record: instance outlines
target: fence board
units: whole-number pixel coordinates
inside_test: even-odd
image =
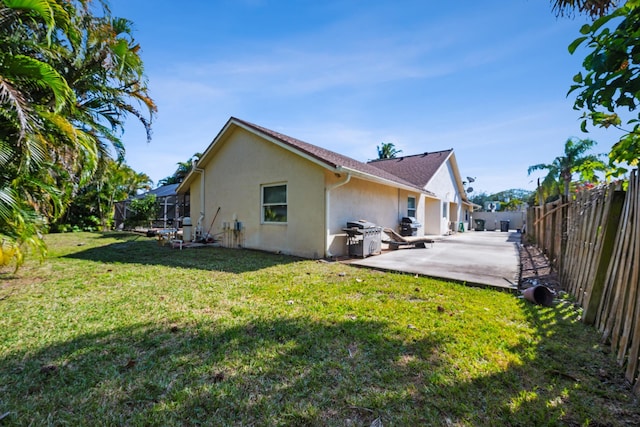
[[[611,265],[613,267],[609,276],[609,283],[611,290],[613,296],[605,318],[603,333],[603,341],[610,339],[614,332],[616,321],[620,311],[620,302],[623,298],[622,292],[626,290],[619,285],[621,279],[620,278],[624,273],[624,251],[627,235],[626,231],[629,214],[629,205],[625,199],[625,203],[618,233],[618,244]]]
[[[583,308],[583,322],[594,325],[601,333],[603,342],[609,342],[619,364],[625,365],[625,377],[634,384],[634,391],[640,394],[640,382],[638,378],[640,363],[640,180],[637,169],[631,172],[627,192],[621,191],[613,185],[579,193],[570,202],[560,201],[532,208],[527,216],[530,226],[528,232],[558,272],[562,284]]]
[[[623,270],[622,282],[621,286],[625,283],[629,283],[626,292],[625,304],[618,322],[621,333],[618,345],[618,359],[619,363],[623,362],[625,358],[628,345],[628,341],[632,326],[632,317],[635,311],[637,284],[630,280],[632,273],[633,250],[636,238],[632,231],[625,236],[625,245],[624,258],[625,262],[628,267]],[[634,182],[630,182],[629,195],[629,212],[628,223],[630,230],[633,230],[632,224],[635,222],[635,216],[633,198]]]
[[[615,311],[617,302],[617,292],[620,290],[615,286],[620,266],[619,261],[622,255],[624,239],[624,229],[625,219],[628,215],[628,207],[626,202],[627,196],[625,194],[625,201],[623,205],[622,215],[618,224],[614,253],[610,261],[607,273],[607,280],[605,285],[606,297],[603,301],[600,308],[600,314],[597,321],[598,328],[602,335],[603,343],[610,337],[610,331],[614,319],[612,313]]]
[[[588,294],[588,299],[584,306],[583,316],[582,321],[588,324],[596,324],[598,309],[603,298],[608,269],[616,241],[616,234],[624,201],[624,192],[617,191],[611,185],[608,192],[602,219],[603,234],[596,264],[598,265],[595,272],[591,290]]]
[[[583,284],[583,291],[580,299],[580,303],[584,308],[593,285],[594,273],[594,260],[598,255],[600,249],[602,237],[601,231],[602,229],[602,211],[606,200],[604,196],[605,189],[601,189],[588,197],[589,221],[588,229],[585,233],[585,242],[584,246],[585,250],[585,259],[579,282]]]
[[[630,188],[629,193],[630,195],[629,200],[633,214],[632,229],[631,242],[629,247],[630,271],[629,292],[630,296],[628,305],[629,311],[625,321],[625,332],[624,336],[627,341],[621,342],[620,348],[624,347],[625,350],[623,356],[627,356],[627,369],[625,373],[626,379],[633,383],[638,366],[638,353],[640,345],[640,335],[638,322],[640,318],[640,305],[638,300],[640,296],[639,272],[640,254],[640,239],[638,231],[640,228],[640,207],[638,186],[639,182],[636,181],[629,184],[636,186],[635,191]],[[630,310],[633,306],[633,312]]]

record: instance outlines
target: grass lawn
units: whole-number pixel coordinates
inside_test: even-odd
[[[508,293],[406,275],[376,272],[343,265],[249,251],[212,248],[177,250],[159,246],[153,239],[125,233],[78,233],[47,236],[51,257],[44,263],[30,262],[15,275],[5,271],[0,277],[0,425],[267,425],[369,426],[378,419],[384,426],[449,425],[531,426],[536,425],[639,425],[639,406],[606,347],[600,346],[597,331],[578,322],[579,312],[568,300],[550,308],[535,306]]]

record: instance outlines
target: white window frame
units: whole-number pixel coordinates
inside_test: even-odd
[[[262,184],[260,188],[261,198],[261,210],[260,208],[261,222],[263,224],[268,224],[287,225],[289,216],[288,213],[288,186],[286,182],[282,182],[280,183],[266,184]],[[265,203],[264,199],[265,193],[265,188],[280,187],[285,186],[285,199],[284,203],[280,202],[274,203]],[[268,208],[270,206],[284,206],[286,209],[286,221],[279,221],[269,220],[265,218],[265,208]]]
[[[407,217],[416,217],[417,210],[416,203],[416,197],[414,196],[408,196],[407,203]],[[413,200],[413,208],[410,207],[410,201]]]

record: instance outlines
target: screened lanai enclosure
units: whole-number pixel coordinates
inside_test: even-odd
[[[133,199],[140,199],[150,194],[155,194],[156,198],[156,214],[150,223],[151,228],[181,228],[183,218],[189,215],[190,208],[189,195],[179,195],[175,192],[179,184],[169,184],[149,191],[149,192],[115,203],[114,221],[116,229],[124,229],[125,220],[132,215],[129,207]]]

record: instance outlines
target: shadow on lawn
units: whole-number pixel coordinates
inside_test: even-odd
[[[385,425],[579,425],[592,418],[591,401],[580,402],[584,397],[575,386],[581,374],[569,369],[558,359],[558,368],[535,359],[544,357],[549,341],[543,317],[532,309],[531,318],[542,320],[539,350],[529,366],[507,366],[503,371],[467,381],[451,382],[458,368],[447,362],[446,345],[453,337],[425,334],[428,338],[406,342],[402,331],[392,330],[383,322],[357,320],[327,323],[306,318],[262,320],[231,326],[209,321],[190,321],[184,324],[146,324],[84,336],[33,352],[12,353],[0,360],[0,414],[10,412],[4,421],[12,424],[131,425],[369,425],[379,416]]]
[[[630,384],[625,380],[622,367],[618,365],[608,346],[601,343],[599,332],[594,328],[581,322],[581,313],[571,300],[558,300],[551,308],[529,303],[523,299],[521,303],[529,323],[535,327],[539,340],[532,366],[542,381],[529,389],[538,392],[537,399],[546,404],[540,409],[560,409],[568,412],[561,418],[563,425],[618,426],[640,425],[640,411],[637,398],[633,393]],[[567,411],[568,407],[563,402],[572,402],[571,411]],[[605,407],[607,413],[598,413]],[[544,386],[546,390],[537,389]]]
[[[72,253],[66,254],[62,257],[109,263],[125,263],[199,269],[213,271],[221,271],[235,273],[258,270],[273,266],[291,263],[300,261],[300,258],[244,249],[232,249],[209,246],[179,250],[172,248],[168,245],[159,245],[156,239],[135,234],[134,233],[108,233],[91,236],[90,240],[98,241],[104,238],[115,238],[121,242],[97,246],[90,244],[85,247],[82,242],[78,243],[77,250]]]

